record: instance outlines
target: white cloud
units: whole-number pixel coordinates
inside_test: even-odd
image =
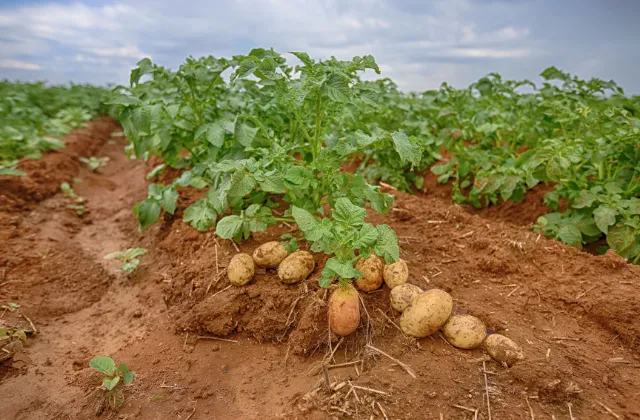
[[[0,68],[16,69],[25,70],[39,70],[40,66],[36,64],[19,60],[13,59],[6,59],[0,58]]]
[[[492,58],[496,59],[509,58],[521,58],[530,56],[532,54],[531,50],[525,48],[507,49],[485,48],[453,48],[448,50],[442,50],[439,54],[443,56],[471,58]]]
[[[495,39],[499,41],[513,41],[521,39],[527,37],[530,33],[530,29],[525,27],[518,29],[511,26],[507,26],[499,30],[494,33]]]
[[[116,57],[135,58],[139,59],[145,57],[151,57],[151,55],[142,53],[137,46],[131,45],[132,46],[127,46],[112,48],[84,48],[84,51],[89,52],[98,56],[107,57]]]

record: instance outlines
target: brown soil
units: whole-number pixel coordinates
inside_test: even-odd
[[[486,394],[488,391],[493,419],[569,418],[569,403],[575,419],[640,418],[640,355],[635,341],[640,333],[640,267],[631,266],[612,254],[596,257],[539,236],[503,220],[517,221],[519,216],[501,216],[497,209],[479,215],[443,199],[446,186],[429,186],[436,193],[416,196],[396,193],[396,208],[389,216],[371,215],[370,221],[392,225],[400,237],[402,256],[410,265],[411,282],[424,288],[444,288],[454,297],[455,312],[470,313],[482,319],[490,330],[506,334],[523,347],[527,360],[507,369],[493,361],[486,361],[488,390],[483,371],[484,352],[455,350],[437,335],[416,341],[403,336],[386,317],[397,322],[386,288],[362,296],[366,310],[359,330],[342,341],[329,336],[326,319],[327,292],[316,287],[326,256],[316,255],[316,269],[307,281],[291,286],[281,285],[272,269],[257,272],[254,282],[243,288],[230,287],[223,271],[236,250],[231,242],[197,232],[181,222],[182,210],[199,195],[194,191],[185,191],[177,212],[139,234],[130,207],[146,195],[145,174],[152,165],[127,160],[122,152],[123,138],[111,142],[107,133],[117,127],[106,119],[66,138],[66,151],[47,154],[38,165],[54,172],[27,169],[28,178],[1,180],[3,198],[0,239],[8,244],[0,260],[0,303],[17,302],[39,331],[28,339],[23,351],[0,367],[1,419],[89,419],[100,413],[102,418],[139,419],[253,419],[253,418],[473,419],[474,414],[463,408],[479,409],[478,419],[488,419]],[[126,404],[117,412],[104,406],[99,375],[88,368],[88,361],[99,354],[124,362],[139,375],[125,391]],[[149,249],[132,279],[117,270],[119,264],[102,259],[107,253],[137,245]],[[357,388],[344,400],[351,384],[336,391],[324,389],[321,364],[329,343],[335,351],[333,365],[361,359],[363,362],[328,370],[329,383],[346,382],[386,393]],[[76,192],[86,198],[87,213],[81,218],[67,208],[68,199],[56,193],[61,182],[77,176]],[[293,230],[284,224],[239,245],[240,251],[251,253],[261,243]],[[79,156],[110,156],[109,165],[94,173],[76,163]],[[413,368],[415,379],[380,353],[365,351],[366,342]]]

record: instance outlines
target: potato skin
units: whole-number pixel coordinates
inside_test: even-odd
[[[377,289],[382,285],[384,264],[382,260],[373,253],[370,258],[366,259],[362,258],[356,263],[356,268],[364,274],[362,278],[354,280],[356,288],[362,291],[367,292],[373,291]]]
[[[288,253],[285,247],[280,242],[274,241],[267,242],[259,246],[253,253],[253,260],[258,267],[265,268],[269,268],[274,267],[281,263],[287,256]]]
[[[391,306],[399,312],[403,312],[408,306],[411,301],[420,294],[424,291],[419,287],[413,284],[405,283],[393,288],[391,291],[390,296]]]
[[[408,269],[407,263],[402,259],[398,259],[395,263],[386,265],[384,267],[383,275],[384,281],[387,285],[391,289],[407,282],[409,274]]]
[[[510,367],[517,362],[524,359],[524,353],[520,346],[510,339],[500,334],[491,334],[485,339],[484,347],[492,358],[500,363],[504,362]]]
[[[312,254],[306,251],[296,251],[285,258],[280,264],[278,268],[278,275],[281,281],[286,284],[293,284],[301,281],[307,278],[315,268],[315,262]]]
[[[346,336],[356,331],[360,323],[360,305],[358,292],[350,283],[346,286],[339,286],[332,294],[329,301],[328,310],[328,314],[329,326],[334,333],[340,336]]]
[[[413,299],[403,313],[400,319],[400,327],[407,335],[419,338],[425,337],[436,332],[444,325],[451,315],[453,307],[452,297],[444,291],[439,289],[433,289],[420,294]]]
[[[250,282],[254,275],[255,271],[254,261],[250,255],[243,253],[239,253],[232,258],[227,268],[227,276],[232,285],[238,286],[242,286]]]
[[[466,349],[472,349],[481,345],[486,336],[486,327],[481,320],[471,315],[453,315],[442,328],[442,330],[448,342],[457,348]]]

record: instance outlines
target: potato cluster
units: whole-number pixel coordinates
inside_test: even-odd
[[[498,362],[511,366],[524,358],[523,350],[514,342],[508,338],[499,334],[487,335],[486,325],[479,319],[471,315],[463,314],[452,315],[453,309],[453,299],[448,293],[440,289],[433,289],[426,291],[415,285],[407,283],[408,275],[408,268],[405,261],[399,260],[396,263],[384,266],[383,277],[385,282],[391,289],[390,298],[392,307],[402,313],[400,320],[400,327],[407,336],[419,338],[426,337],[440,330],[448,342],[455,347],[463,349],[472,349],[483,345],[489,355]]]
[[[289,255],[286,249],[280,242],[273,241],[262,244],[254,251],[252,256],[245,253],[236,254],[231,260],[227,268],[227,275],[231,284],[237,286],[243,286],[249,283],[253,278],[256,266],[260,268],[277,268],[277,272],[281,281],[286,284],[295,284],[307,278],[315,268],[315,262],[312,254],[306,251],[296,251]]]
[[[411,337],[422,338],[431,335],[440,330],[451,345],[463,349],[472,349],[483,345],[489,355],[495,360],[510,366],[525,358],[522,349],[514,342],[508,338],[499,334],[488,334],[484,323],[475,316],[464,314],[453,314],[453,299],[448,293],[440,289],[423,290],[418,286],[408,283],[409,272],[407,263],[401,259],[392,264],[387,264],[377,255],[373,254],[368,258],[361,258],[356,264],[356,268],[364,274],[352,284],[341,285],[332,293],[328,306],[328,317],[330,329],[339,336],[346,336],[356,331],[360,322],[360,299],[358,291],[371,292],[381,287],[383,282],[391,289],[390,298],[392,307],[401,313],[400,327],[404,333]],[[255,267],[264,268],[275,268],[282,283],[290,285],[297,283],[307,278],[315,268],[315,261],[313,255],[307,251],[299,250],[289,254],[284,246],[278,241],[261,244],[251,256],[245,253],[236,254],[231,260],[227,269],[227,275],[231,284],[237,286],[244,286],[252,280],[255,273]]]

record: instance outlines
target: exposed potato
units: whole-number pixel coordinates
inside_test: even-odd
[[[486,336],[486,327],[481,320],[471,315],[453,315],[442,328],[442,330],[448,342],[456,347],[464,349],[472,349],[481,345]]]
[[[279,264],[286,258],[288,253],[285,247],[280,242],[272,241],[263,244],[256,248],[253,254],[253,260],[258,267],[265,268],[275,267]]]
[[[364,274],[362,278],[355,280],[355,285],[359,290],[367,292],[373,291],[377,289],[382,285],[384,264],[382,260],[374,254],[368,259],[361,258],[356,264],[356,268]]]
[[[248,283],[253,278],[255,270],[254,261],[250,255],[243,253],[239,253],[232,258],[227,268],[227,275],[231,284],[238,286],[242,286]]]
[[[403,312],[414,298],[423,292],[421,288],[413,284],[405,283],[393,288],[391,291],[390,296],[391,304],[393,308],[400,312]]]
[[[486,339],[484,345],[485,348],[491,357],[495,360],[501,363],[506,363],[509,367],[519,361],[524,360],[524,354],[520,346],[518,345],[510,339],[500,334],[491,334]]]
[[[384,281],[387,285],[391,289],[407,282],[409,274],[408,269],[407,263],[402,259],[398,259],[395,263],[386,265],[384,266],[383,275]]]
[[[413,299],[403,313],[400,319],[400,327],[407,335],[419,338],[425,337],[432,334],[440,329],[446,322],[451,315],[453,304],[452,297],[444,291],[439,289],[433,289],[420,294]]]
[[[334,333],[340,336],[345,336],[355,332],[359,325],[360,321],[360,304],[357,290],[350,283],[346,286],[341,286],[333,292],[329,300],[328,311],[329,326]]]
[[[293,284],[302,281],[308,277],[315,267],[315,262],[312,254],[306,251],[296,251],[285,258],[280,264],[278,268],[278,275],[282,282],[288,284]]]

